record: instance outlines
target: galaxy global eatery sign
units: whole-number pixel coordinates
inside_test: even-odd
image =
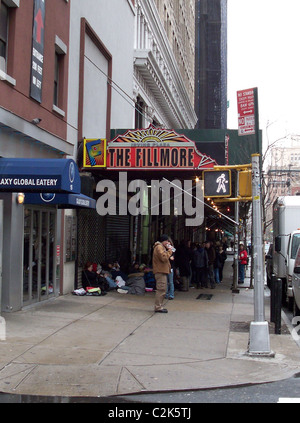
[[[84,139],[84,168],[98,168],[105,167],[109,170],[166,170],[171,169],[181,170],[204,169],[212,168],[217,163],[211,158],[201,153],[197,150],[195,142],[188,139],[183,135],[180,135],[171,130],[159,129],[151,125],[148,129],[128,131],[126,134],[118,136],[106,146],[105,140],[92,140]]]
[[[0,191],[15,192],[59,192],[80,193],[81,187],[80,175],[76,163],[71,159],[44,159],[0,158]]]

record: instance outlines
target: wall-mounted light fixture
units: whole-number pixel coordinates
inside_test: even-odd
[[[23,193],[18,193],[17,196],[17,204],[21,205],[24,204],[25,196],[25,194]]]
[[[37,125],[43,120],[40,118],[34,118],[31,122],[32,124]]]

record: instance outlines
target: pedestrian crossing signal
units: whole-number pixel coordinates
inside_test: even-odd
[[[231,170],[223,170],[221,171],[204,171],[204,197],[231,197]]]

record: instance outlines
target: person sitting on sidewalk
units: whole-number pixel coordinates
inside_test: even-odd
[[[99,273],[93,270],[95,265],[91,262],[87,262],[89,263],[86,263],[85,268],[82,273],[82,286],[85,291],[88,287],[99,288],[101,289],[101,295],[106,295],[107,293],[105,290],[105,281],[100,275],[100,271]]]
[[[152,268],[146,266],[143,270],[144,272],[144,276],[145,284],[146,288],[153,289],[155,292],[156,288],[156,283]]]
[[[145,287],[144,272],[142,267],[140,270],[140,267],[138,263],[134,263],[131,272],[128,276],[128,279],[126,280],[126,284],[119,289],[117,289],[117,292],[123,294],[141,295],[145,295]]]

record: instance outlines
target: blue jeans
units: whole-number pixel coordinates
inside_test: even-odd
[[[109,285],[109,288],[112,289],[117,289],[118,287],[118,286],[113,279],[107,276],[105,278]],[[127,290],[128,291],[130,287],[125,285],[119,288],[125,290]]]
[[[170,274],[167,275],[167,289],[166,298],[174,298],[174,288],[173,273],[173,269],[172,269]]]
[[[245,275],[245,264],[243,264],[239,263],[238,268],[238,278],[239,282],[244,283]]]
[[[105,276],[105,278],[109,285],[109,288],[117,288],[117,284],[115,283],[113,279],[107,276]]]
[[[219,272],[219,268],[214,268],[215,281],[218,285],[220,283]]]

